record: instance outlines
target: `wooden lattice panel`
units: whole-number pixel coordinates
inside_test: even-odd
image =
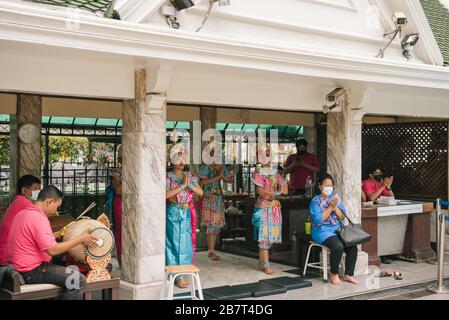
[[[393,190],[397,197],[423,199],[447,198],[448,192],[448,122],[421,122],[416,123],[372,124],[363,124],[362,145],[362,165],[363,179],[367,177],[366,171],[369,165],[379,165],[384,168],[384,175],[394,175]]]

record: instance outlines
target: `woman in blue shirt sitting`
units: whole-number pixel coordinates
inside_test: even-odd
[[[319,187],[321,194],[315,196],[310,203],[310,212],[312,223],[311,235],[314,242],[324,245],[330,249],[330,264],[331,268],[330,277],[330,282],[335,285],[339,285],[341,282],[338,275],[340,261],[344,252],[346,253],[345,266],[345,273],[344,280],[356,284],[358,283],[354,278],[354,271],[357,259],[358,251],[357,246],[345,247],[336,232],[340,226],[344,223],[346,210],[341,202],[340,197],[333,193],[333,188],[334,182],[331,175],[327,174],[319,180]]]

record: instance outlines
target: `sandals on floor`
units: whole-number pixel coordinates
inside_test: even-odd
[[[386,271],[381,271],[378,276],[379,277],[391,277],[392,275],[392,274]]]
[[[220,259],[220,257],[213,252],[214,253],[209,253],[208,256],[209,259],[213,261],[219,261]]]
[[[394,271],[393,275],[395,280],[403,280],[402,273],[398,272],[399,271]]]

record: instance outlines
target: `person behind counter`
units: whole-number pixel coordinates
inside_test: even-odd
[[[308,143],[306,139],[302,139],[296,140],[296,145],[297,153],[289,156],[286,161],[284,165],[284,174],[290,174],[289,189],[293,191],[295,195],[304,195],[306,190],[306,181],[309,176],[313,182],[314,177],[314,173],[318,173],[320,170],[320,164],[318,158],[314,154],[307,152],[307,147]]]
[[[382,196],[394,196],[394,193],[392,191],[391,186],[393,182],[393,176],[389,177],[383,177],[382,170],[377,166],[369,166],[368,169],[368,179],[364,181],[362,187],[362,191],[366,194],[367,200],[371,201],[375,201]]]
[[[333,193],[333,189],[334,181],[331,175],[327,174],[319,180],[319,187],[321,194],[315,196],[311,201],[309,206],[312,223],[312,228],[311,235],[314,242],[324,245],[330,249],[330,264],[331,268],[330,275],[330,282],[335,285],[339,285],[341,282],[338,275],[338,271],[343,252],[346,252],[344,281],[355,284],[359,283],[354,278],[354,272],[358,254],[358,250],[357,246],[345,247],[336,232],[344,222],[346,210],[341,202],[340,197]]]
[[[362,192],[365,193],[367,200],[371,201],[375,201],[382,196],[394,196],[391,186],[393,182],[393,176],[389,177],[384,177],[381,169],[377,166],[370,166],[367,171],[369,176],[367,180],[365,180],[362,186]],[[387,256],[380,256],[381,263],[386,264],[391,264],[392,260]]]

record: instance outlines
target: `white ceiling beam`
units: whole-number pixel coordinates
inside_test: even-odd
[[[21,7],[20,9],[8,2],[0,0],[0,39],[38,44],[44,43],[48,46],[77,48],[79,49],[145,58],[200,63],[259,70],[324,78],[385,83],[407,86],[439,88],[449,91],[449,69],[438,66],[355,55],[342,55],[338,53],[324,52],[318,48],[281,46],[275,43],[262,43],[258,40],[235,41],[235,39],[211,34],[199,34],[185,31],[174,32],[165,28],[108,19],[102,19],[80,16],[80,29],[75,31],[66,28],[66,20],[62,13],[46,11]]]

